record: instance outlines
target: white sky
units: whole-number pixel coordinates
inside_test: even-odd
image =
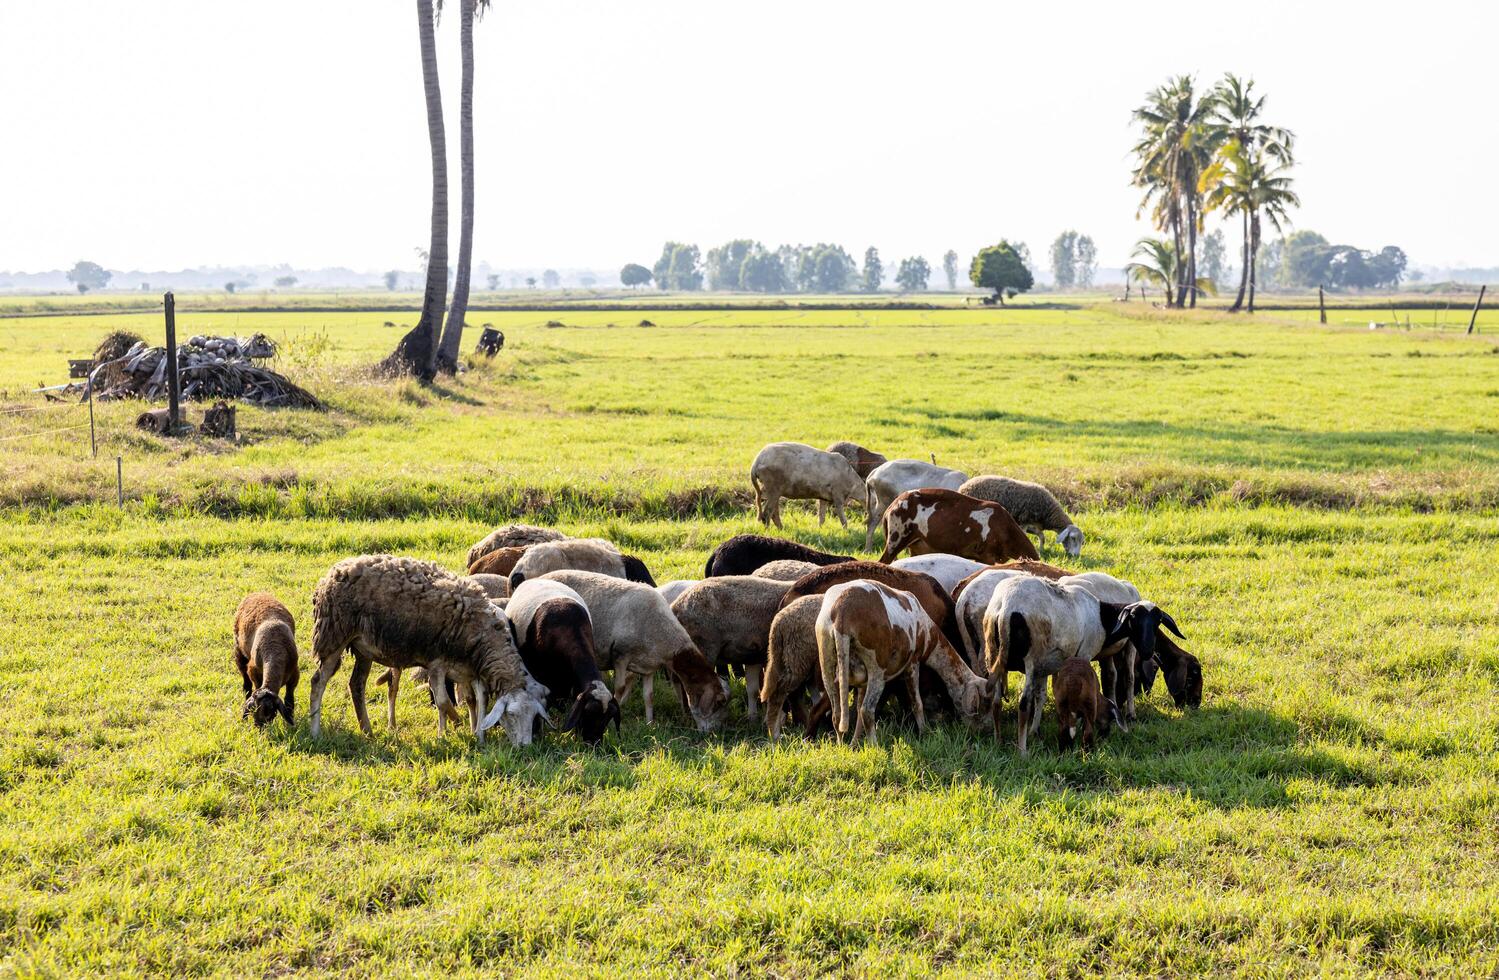
[[[1434,0],[1410,6],[1316,0],[1243,4],[1072,2],[765,0],[752,4],[674,0],[500,0],[476,29],[478,197],[475,258],[502,267],[650,265],[667,237],[710,246],[739,235],[773,244],[835,240],[857,256],[874,243],[888,262],[919,252],[934,263],[949,246],[964,256],[1002,236],[1028,241],[1040,265],[1055,233],[1071,226],[1096,237],[1103,265],[1120,265],[1143,228],[1134,221],[1136,193],[1128,184],[1131,109],[1168,74],[1193,71],[1205,85],[1227,69],[1253,76],[1268,95],[1270,117],[1299,134],[1298,225],[1368,249],[1398,243],[1420,264],[1499,264],[1499,204],[1488,179],[1499,157],[1493,61],[1482,40],[1499,35],[1499,4]],[[190,0],[0,0],[0,269],[41,270],[88,258],[115,269],[263,263],[409,269],[426,238],[430,180],[413,1],[402,0],[265,0],[236,4]],[[457,208],[457,2],[437,32]]]

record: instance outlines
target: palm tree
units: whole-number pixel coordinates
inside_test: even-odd
[[[388,374],[413,374],[425,382],[436,376],[437,332],[446,303],[448,218],[445,137],[435,44],[435,28],[433,0],[416,0],[419,28],[419,35],[433,178],[430,240],[424,297],[419,321],[400,341],[395,351],[382,362],[381,369]]]
[[[1127,265],[1124,271],[1131,280],[1142,284],[1142,296],[1144,284],[1154,284],[1165,292],[1167,306],[1180,305],[1180,294],[1183,289],[1215,295],[1216,286],[1211,279],[1204,277],[1194,277],[1189,284],[1181,284],[1182,263],[1173,243],[1164,239],[1142,238],[1137,243],[1131,257],[1138,260]]]
[[[1189,300],[1195,307],[1197,290],[1189,285],[1196,282],[1196,241],[1202,219],[1202,195],[1199,189],[1200,176],[1216,152],[1221,131],[1212,125],[1213,101],[1196,97],[1193,78],[1184,74],[1148,93],[1146,104],[1135,110],[1134,118],[1145,130],[1134,151],[1140,160],[1133,176],[1134,183],[1145,190],[1140,209],[1150,206],[1157,228],[1170,233],[1175,254],[1188,257],[1177,269],[1175,305],[1182,306]]]
[[[1204,172],[1200,184],[1209,194],[1209,208],[1218,207],[1241,217],[1243,243],[1241,281],[1236,299],[1230,311],[1235,312],[1243,308],[1248,292],[1252,311],[1253,253],[1257,252],[1258,226],[1256,175],[1265,174],[1264,160],[1276,161],[1275,175],[1292,165],[1294,136],[1291,131],[1259,122],[1266,97],[1253,95],[1254,83],[1228,73],[1213,91],[1211,108],[1212,124],[1219,134],[1221,151],[1210,172]],[[1279,182],[1281,193],[1288,190],[1289,178],[1268,174],[1268,179]],[[1284,217],[1286,206],[1296,202],[1292,193],[1289,200],[1281,197],[1281,209],[1274,220]]]
[[[437,356],[437,368],[447,372],[456,371],[470,288],[475,179],[473,131],[473,24],[489,6],[489,0],[461,0],[460,46],[461,50],[460,133],[461,177],[460,234],[453,295]],[[443,0],[437,0],[438,14],[442,12]]]

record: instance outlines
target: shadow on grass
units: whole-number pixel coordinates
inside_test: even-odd
[[[370,707],[377,734],[367,740],[353,726],[352,712],[325,707],[324,735],[313,743],[304,726],[284,736],[293,750],[330,757],[350,766],[435,763],[467,760],[471,769],[493,777],[579,792],[635,788],[660,776],[641,768],[660,760],[679,775],[665,791],[691,806],[697,795],[722,802],[725,783],[742,804],[776,803],[810,794],[859,795],[878,790],[917,791],[978,782],[1002,796],[1022,795],[1032,802],[1065,796],[1107,796],[1130,790],[1168,790],[1221,809],[1290,807],[1293,781],[1329,788],[1377,785],[1394,777],[1375,765],[1302,744],[1295,721],[1263,710],[1226,702],[1179,714],[1159,692],[1139,704],[1139,717],[1127,733],[1116,730],[1089,752],[1057,750],[1055,716],[1049,712],[1026,760],[1016,754],[1013,708],[1006,712],[1003,739],[997,743],[987,725],[976,732],[949,717],[932,723],[923,737],[888,704],[882,711],[877,749],[839,749],[830,735],[808,740],[789,721],[779,744],[771,746],[762,724],[751,725],[742,714],[742,693],[737,692],[737,711],[722,731],[703,736],[687,723],[673,697],[658,697],[656,727],[647,729],[636,705],[627,705],[625,731],[592,748],[563,733],[549,733],[531,747],[511,747],[497,729],[477,751],[467,731],[450,731],[445,739],[433,739],[434,717],[427,706],[409,702],[399,738],[392,738]]]

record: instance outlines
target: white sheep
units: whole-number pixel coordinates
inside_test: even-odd
[[[757,517],[764,524],[782,527],[780,504],[782,498],[816,500],[831,505],[843,528],[848,526],[844,510],[845,503],[852,502],[868,505],[867,490],[864,482],[846,458],[840,454],[816,449],[812,446],[793,442],[767,444],[757,455],[751,467],[750,478],[754,489]]]
[[[986,563],[956,555],[941,553],[931,553],[922,555],[915,555],[893,561],[891,567],[932,575],[950,594],[961,581],[977,572],[988,567]]]
[[[879,525],[886,510],[898,495],[910,490],[929,488],[956,490],[969,478],[966,473],[914,459],[896,459],[878,466],[868,475],[869,504],[865,550],[872,550],[874,529]]]
[[[644,583],[654,588],[655,583],[644,563],[639,558],[622,554],[612,542],[597,538],[589,538],[540,543],[529,547],[516,563],[509,574],[509,586],[513,590],[526,580],[540,577],[550,572],[567,569],[594,572],[632,581]]]
[[[669,605],[685,591],[701,580],[697,579],[688,579],[686,580],[676,580],[658,585],[657,590],[666,600]]]

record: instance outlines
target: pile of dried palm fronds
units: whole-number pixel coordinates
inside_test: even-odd
[[[261,406],[323,408],[319,398],[258,362],[275,356],[275,344],[261,333],[248,338],[195,336],[176,349],[181,397],[185,400],[237,399]],[[166,349],[136,342],[120,357],[98,364],[89,377],[96,398],[103,400],[129,398],[160,400],[168,398]]]

